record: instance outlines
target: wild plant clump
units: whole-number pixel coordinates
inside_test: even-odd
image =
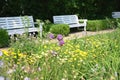
[[[120,78],[120,45],[120,40],[119,36],[120,32],[119,30],[116,30],[115,32],[99,35],[70,40],[64,40],[64,38],[61,34],[57,35],[56,39],[53,34],[49,35],[50,41],[46,42],[45,40],[37,39],[33,40],[36,42],[29,41],[31,40],[28,41],[24,39],[18,43],[13,47],[8,50],[2,50],[0,53],[0,77],[5,78],[16,80],[18,79],[23,80],[87,80],[100,80],[98,79],[105,80],[119,80]],[[51,43],[52,40],[57,40],[57,42],[53,42]],[[20,48],[19,45],[23,45]],[[31,42],[31,44],[27,44]]]
[[[9,46],[9,36],[7,31],[5,30],[0,28],[0,49],[1,47],[5,47]]]

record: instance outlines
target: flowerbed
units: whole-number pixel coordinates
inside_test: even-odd
[[[98,35],[79,39],[75,39],[70,41],[66,41],[61,45],[57,43],[50,43],[44,44],[44,40],[39,39],[34,42],[30,41],[33,39],[26,40],[28,41],[23,40],[19,40],[10,50],[6,51],[7,50],[2,50],[2,52],[0,55],[0,75],[5,78],[12,80],[119,80],[120,78],[120,46],[119,48],[120,42],[120,36],[119,38],[120,30],[115,30],[117,31],[108,34]]]

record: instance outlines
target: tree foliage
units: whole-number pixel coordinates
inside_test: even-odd
[[[111,12],[115,11],[119,11],[120,9],[119,0],[0,0],[0,5],[1,3],[0,8],[0,16],[14,16],[27,15],[31,15],[35,17],[35,18],[44,19],[42,20],[48,19],[52,20],[52,16],[55,15],[60,15],[77,14],[80,18],[95,19],[101,19],[107,17],[111,17]]]

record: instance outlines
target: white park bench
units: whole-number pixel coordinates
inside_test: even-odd
[[[58,16],[53,16],[53,20],[54,24],[68,24],[70,28],[79,27],[84,27],[84,31],[86,31],[87,19],[78,19],[78,16],[76,15],[62,15]]]
[[[120,12],[112,12],[112,17],[115,18],[120,18]]]
[[[42,33],[42,26],[41,24],[40,29],[36,28],[34,25],[33,17],[31,16],[22,16],[18,17],[0,17],[0,28],[6,29],[7,30],[9,35],[20,34],[22,34],[26,32],[31,33],[32,33],[36,32],[41,31],[41,35]]]

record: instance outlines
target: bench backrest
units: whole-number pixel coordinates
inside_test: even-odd
[[[112,17],[115,18],[120,18],[120,12],[112,12]]]
[[[0,17],[0,28],[7,29],[9,30],[10,29],[25,28],[26,27],[30,28],[28,27],[34,27],[34,23],[33,18],[32,16],[22,16],[20,17]]]
[[[79,24],[78,16],[76,15],[63,15],[61,16],[53,16],[53,22],[56,24]]]

